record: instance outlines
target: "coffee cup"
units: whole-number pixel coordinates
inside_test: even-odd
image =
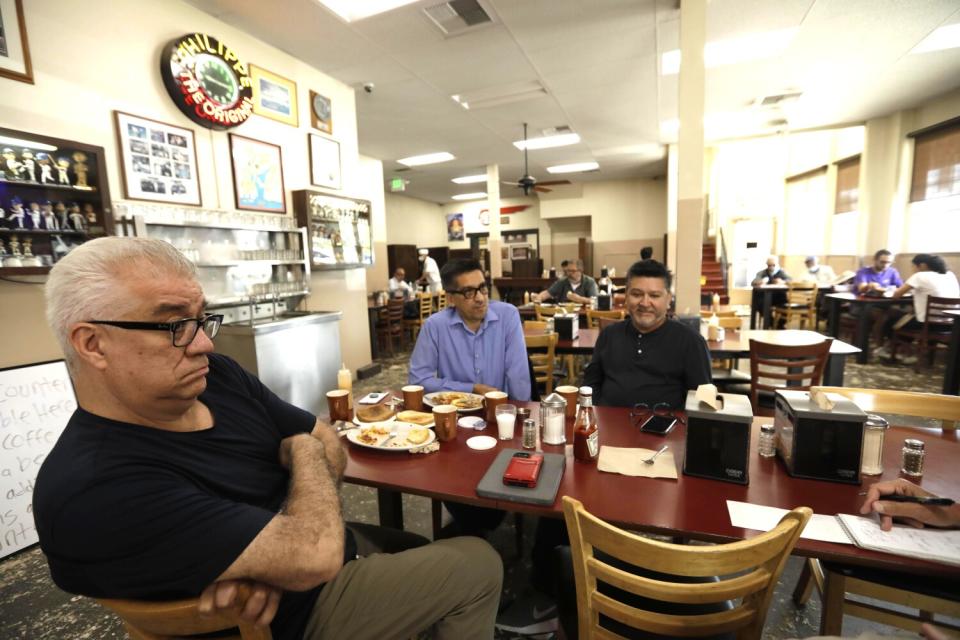
[[[438,441],[445,442],[455,439],[457,435],[457,410],[455,406],[451,405],[440,405],[433,407],[434,428]]]
[[[495,415],[496,407],[505,403],[508,397],[506,393],[502,391],[489,391],[484,396],[485,420],[489,423],[495,423],[496,419]]]
[[[329,412],[331,421],[348,421],[352,419],[349,408],[349,397],[350,391],[343,389],[336,389],[326,393]]]
[[[571,385],[562,385],[555,388],[555,392],[562,396],[566,400],[565,417],[571,418],[576,416],[579,388]]]
[[[424,387],[419,385],[407,385],[401,388],[403,395],[404,407],[406,410],[417,411],[421,411],[423,408],[423,397]]]

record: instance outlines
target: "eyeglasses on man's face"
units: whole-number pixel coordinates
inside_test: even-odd
[[[466,287],[458,290],[456,289],[451,289],[446,292],[453,294],[459,294],[468,300],[474,299],[478,292],[484,296],[487,296],[489,292],[489,287],[485,284],[478,287]]]
[[[665,402],[660,402],[652,405],[652,406],[645,403],[639,403],[634,405],[629,414],[631,422],[634,426],[639,426],[648,418],[653,415],[672,418],[678,420],[681,424],[686,425],[685,417],[676,415],[669,404]]]
[[[206,336],[211,339],[215,338],[223,321],[224,316],[220,314],[208,314],[198,318],[186,318],[166,323],[160,323],[129,321],[113,321],[93,320],[88,322],[92,324],[107,325],[125,329],[138,330],[157,330],[170,332],[173,346],[182,348],[187,346],[193,342],[198,332],[202,328]]]

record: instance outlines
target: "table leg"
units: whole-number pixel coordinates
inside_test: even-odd
[[[835,386],[840,387],[844,386],[844,376],[846,355],[836,354],[829,354],[823,376],[823,382],[824,386]]]
[[[371,346],[371,359],[376,360],[379,356],[379,349],[376,328],[376,318],[379,311],[375,308],[368,308],[368,316],[369,334]]]
[[[377,491],[379,518],[381,526],[403,530],[402,494],[401,492],[386,489],[378,488]]]
[[[842,305],[842,301],[837,298],[827,298],[828,309],[827,334],[832,337],[838,337],[839,333],[839,322]]]
[[[827,636],[840,636],[842,631],[844,601],[845,597],[845,580],[844,575],[824,569],[824,589],[821,596],[822,604],[820,635]]]
[[[859,364],[866,364],[869,362],[870,350],[870,335],[872,314],[870,305],[861,305],[861,313],[858,320],[858,334],[856,337],[856,346],[862,350],[856,357]]]
[[[763,329],[772,329],[772,312],[771,305],[773,290],[769,289],[763,289]]]
[[[757,288],[751,291],[751,302],[750,325],[750,329],[753,330],[757,329],[756,322],[757,315],[761,310],[757,308],[757,304],[759,296]]]
[[[960,395],[960,317],[954,318],[950,341],[942,394]]]

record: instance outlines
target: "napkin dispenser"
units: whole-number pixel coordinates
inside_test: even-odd
[[[687,475],[716,479],[745,485],[749,483],[749,456],[750,438],[753,415],[750,401],[747,396],[731,394],[717,394],[723,404],[716,410],[696,399],[696,390],[689,390],[685,406],[687,415],[686,440],[683,473]]]
[[[829,411],[819,407],[806,391],[781,390],[776,392],[774,425],[777,435],[777,454],[783,461],[788,472],[793,476],[860,485],[861,458],[864,424],[868,416],[849,399],[831,395],[836,405]]]
[[[611,309],[611,305],[612,297],[608,294],[604,293],[600,293],[597,297],[597,310],[607,311]]]
[[[577,313],[561,315],[559,312],[554,317],[555,330],[560,340],[575,340],[579,335],[579,316]]]

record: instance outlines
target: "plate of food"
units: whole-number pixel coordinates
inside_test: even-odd
[[[350,442],[359,446],[386,451],[409,451],[430,444],[436,440],[436,434],[431,430],[422,426],[397,422],[380,422],[350,430],[346,432],[346,437]]]
[[[434,418],[432,413],[418,411],[406,410],[398,413],[395,417],[398,421],[416,426],[429,427],[427,428],[434,426]]]
[[[462,392],[435,392],[424,395],[424,403],[431,407],[442,405],[452,405],[456,407],[459,412],[469,412],[478,411],[483,408],[483,396],[477,394]]]
[[[396,408],[387,402],[370,406],[357,406],[353,422],[358,425],[369,424],[380,422],[388,422],[396,419]]]

